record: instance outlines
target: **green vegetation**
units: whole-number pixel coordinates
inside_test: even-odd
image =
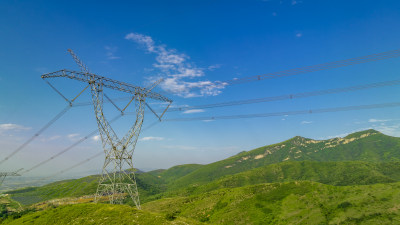
[[[168,198],[146,203],[142,206],[144,210],[196,219],[201,222],[208,222],[212,224],[400,224],[400,183],[350,186],[334,186],[306,181],[292,182],[253,185],[237,188],[226,188],[191,196]]]
[[[357,162],[315,162],[305,161],[299,162],[293,161],[269,165],[240,173],[229,175],[203,185],[191,184],[187,188],[172,190],[167,194],[170,196],[195,194],[202,193],[222,188],[230,188],[239,187],[256,184],[295,181],[311,181],[338,186],[358,185],[362,185],[382,183],[391,183],[400,181],[400,162],[377,163]]]
[[[288,161],[314,161],[321,162],[344,161],[384,162],[391,162],[400,161],[400,138],[387,136],[373,130],[366,130],[368,131],[359,132],[352,134],[344,138],[336,138],[322,141],[318,141],[299,137],[295,137],[284,142],[259,148],[233,156],[227,159],[203,166],[189,174],[176,180],[169,185],[172,189],[184,188],[192,184],[201,185],[213,181],[227,175],[235,174],[268,165]]]
[[[103,204],[92,204],[64,205],[74,203],[90,202],[90,198],[80,199],[67,199],[92,195],[96,192],[98,176],[91,176],[79,179],[56,182],[40,187],[33,187],[7,192],[15,200],[25,205],[32,204],[53,199],[59,199],[57,204],[52,205],[55,201],[35,205],[36,209],[47,210],[27,214],[18,219],[7,218],[5,221],[15,224],[24,222],[41,224],[54,222],[53,218],[59,218],[59,224],[70,223],[107,224],[109,218],[120,217],[118,222],[122,224],[134,223],[149,224],[177,223],[248,224],[400,224],[400,150],[400,138],[390,137],[373,130],[354,133],[346,137],[319,141],[300,137],[295,137],[284,142],[259,148],[254,150],[240,153],[227,159],[206,165],[191,164],[175,166],[166,170],[157,170],[145,173],[139,173],[136,177],[141,200],[144,210],[140,212],[129,206],[114,206]],[[111,211],[109,217],[99,215]],[[126,204],[133,206],[132,202],[128,198]],[[60,198],[67,198],[63,203]]]
[[[84,224],[197,224],[197,222],[186,218],[174,218],[172,222],[163,214],[152,213],[144,210],[138,210],[132,207],[124,205],[93,204],[92,204],[80,204],[76,205],[69,205],[37,212],[30,213],[18,219],[11,220],[5,220],[3,224],[41,224],[39,225],[48,224]]]

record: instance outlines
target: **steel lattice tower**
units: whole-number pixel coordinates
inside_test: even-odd
[[[96,194],[95,201],[98,202],[102,196],[108,197],[110,204],[121,204],[126,196],[130,196],[139,210],[140,204],[138,191],[134,172],[134,168],[132,160],[133,153],[140,133],[144,118],[145,107],[147,106],[160,120],[173,101],[151,90],[162,81],[160,80],[148,88],[143,88],[126,83],[99,76],[89,72],[87,68],[71,50],[68,50],[76,62],[81,67],[81,72],[66,70],[62,70],[42,75],[42,79],[62,77],[80,81],[88,84],[72,101],[67,100],[70,104],[85,90],[90,87],[94,111],[105,155],[105,160]],[[111,101],[104,93],[104,88],[107,88],[127,93],[132,96],[129,102],[121,111],[122,115],[132,102],[134,102],[136,114],[136,118],[135,122],[123,138],[119,138],[104,115],[103,110],[104,96]],[[169,103],[168,105],[160,116],[155,113],[146,102],[147,98]],[[124,169],[128,166],[128,170]]]

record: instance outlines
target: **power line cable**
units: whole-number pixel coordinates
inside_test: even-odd
[[[225,85],[225,86],[250,82],[258,81],[285,76],[289,76],[307,73],[325,70],[331,69],[353,65],[393,58],[400,57],[400,49],[394,50],[358,57],[337,61],[320,64],[292,69],[269,73],[258,75],[232,79],[223,81],[215,81],[218,83]],[[91,105],[91,102],[84,102],[80,103],[74,103],[74,106],[84,106]],[[130,97],[122,97],[113,99],[113,101],[117,101],[126,100],[130,99]],[[104,101],[107,102],[112,102],[110,101]]]
[[[400,49],[396,50],[393,50],[375,54],[352,58],[344,60],[337,61],[309,66],[292,69],[264,74],[228,80],[217,82],[226,85],[230,85],[239,84],[257,81],[274,78],[301,74],[319,71],[336,68],[365,63],[369,62],[382,60],[391,58],[395,58],[400,56]]]
[[[89,138],[98,133],[98,128],[87,135],[71,145],[58,153],[43,161],[22,172],[22,174],[28,173],[29,172],[45,164],[63,154],[75,147],[81,143],[85,141]],[[111,124],[123,116],[122,113],[111,120],[110,121]]]
[[[320,90],[311,92],[306,92],[276,96],[266,97],[262,98],[250,99],[234,101],[222,102],[202,105],[192,106],[186,106],[171,108],[168,109],[167,112],[171,112],[182,111],[193,109],[198,109],[215,108],[220,107],[233,106],[247,104],[252,104],[266,102],[285,100],[291,99],[302,98],[324,95],[350,92],[369,89],[376,88],[391,86],[400,85],[400,80],[392,80],[390,81],[379,82],[373,83],[353,86],[341,88],[327,89]],[[92,103],[78,103],[78,106],[86,106]],[[113,101],[123,100],[127,100],[124,98],[117,98]],[[135,114],[134,112],[127,112],[124,114],[128,115]],[[72,106],[77,106],[76,104]],[[156,111],[159,113],[160,111]]]
[[[65,114],[71,107],[72,106],[68,106],[65,108],[60,112],[53,118],[44,126],[36,133],[30,138],[20,146],[12,152],[6,157],[2,160],[1,159],[0,164],[4,163],[6,161],[24,148],[41,134],[48,128]]]
[[[75,168],[99,156],[105,152],[103,151],[102,151],[72,166],[68,168],[58,172],[52,175],[44,177],[45,178],[40,179],[37,181],[32,182],[32,183],[36,183],[41,182],[45,180],[47,180],[59,175]],[[142,129],[142,133],[143,132],[151,128],[157,124],[161,122],[157,120],[158,121],[156,121],[152,123],[148,126]],[[54,159],[55,158],[50,158],[36,165],[35,168],[39,167],[38,165],[40,164],[40,166],[47,162]],[[87,138],[83,138],[82,142],[86,140],[87,140]],[[28,170],[30,171],[34,169],[32,166],[32,168]],[[113,119],[114,121],[118,118],[117,117]],[[24,173],[28,172],[28,171],[24,171]],[[80,139],[78,142],[81,141]],[[72,146],[75,147],[76,145]],[[72,147],[69,149],[70,150]]]
[[[311,92],[307,92],[292,94],[260,98],[243,100],[235,101],[223,102],[211,104],[202,105],[194,106],[187,106],[176,108],[172,108],[168,110],[168,112],[183,111],[193,109],[201,109],[221,107],[242,105],[245,104],[252,104],[266,102],[294,99],[299,98],[303,98],[317,96],[331,94],[343,93],[355,91],[364,90],[375,88],[390,86],[400,85],[400,80],[393,80],[391,81],[379,82],[375,83],[346,87],[343,88],[327,89]]]
[[[321,113],[333,112],[346,111],[360,110],[369,109],[383,108],[392,107],[396,107],[400,106],[400,102],[395,102],[391,103],[387,103],[377,104],[366,105],[352,106],[340,107],[328,108],[308,110],[293,111],[279,112],[268,113],[256,114],[251,114],[233,115],[223,116],[201,117],[183,118],[179,118],[165,119],[164,121],[174,122],[183,121],[195,121],[200,120],[200,121],[204,120],[206,121],[213,120],[236,119],[250,118],[271,117],[277,116],[294,115],[306,114]]]

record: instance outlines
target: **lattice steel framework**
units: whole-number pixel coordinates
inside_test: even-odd
[[[105,197],[108,199],[111,204],[121,204],[126,196],[130,196],[139,210],[140,206],[139,196],[136,183],[132,158],[133,154],[140,132],[143,123],[145,107],[147,106],[160,120],[173,101],[151,90],[162,81],[160,80],[148,88],[143,88],[90,73],[87,68],[71,50],[68,50],[76,62],[81,67],[81,72],[66,70],[62,70],[42,75],[42,79],[62,77],[80,81],[89,85],[79,93],[72,101],[66,100],[71,103],[85,90],[90,87],[93,105],[96,119],[105,155],[105,160],[95,199],[96,202]],[[104,88],[107,88],[127,93],[132,97],[129,102],[122,110],[117,107],[118,110],[123,114],[130,104],[134,102],[136,114],[136,121],[122,139],[119,138],[104,115],[103,110],[104,96],[112,102],[104,93]],[[169,103],[161,115],[157,115],[146,102],[147,98]],[[124,169],[128,166],[128,170]]]
[[[18,172],[22,170],[21,168],[20,170],[13,172],[0,172],[0,186],[2,185],[4,181],[7,176],[21,176]]]

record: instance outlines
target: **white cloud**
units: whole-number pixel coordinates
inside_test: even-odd
[[[92,137],[93,142],[94,141],[98,141],[102,139],[101,138],[100,135],[96,135]]]
[[[55,135],[53,136],[45,138],[47,137],[45,137],[41,138],[41,141],[44,142],[54,141],[59,139],[63,137],[59,135]]]
[[[372,118],[368,120],[369,123],[373,123],[386,122],[391,120],[386,120],[374,119]]]
[[[215,71],[213,70],[217,69],[221,67],[221,64],[217,64],[209,66],[208,67],[207,69],[210,71]]]
[[[189,109],[191,110],[186,110],[183,112],[181,113],[187,114],[200,113],[206,111],[202,109]]]
[[[214,120],[203,120],[203,122],[212,122],[216,120]]]
[[[125,36],[125,39],[133,41],[141,45],[150,53],[156,54],[156,63],[153,64],[154,69],[155,67],[163,73],[155,77],[149,78],[154,81],[157,80],[160,76],[164,78],[164,82],[159,85],[165,91],[171,92],[179,96],[187,98],[191,97],[210,96],[214,96],[220,94],[222,89],[227,85],[226,83],[194,80],[205,75],[203,68],[199,68],[192,64],[187,62],[189,58],[187,55],[178,53],[175,49],[169,49],[164,45],[157,45],[151,37],[146,35],[135,33],[130,33]],[[210,69],[215,69],[216,65],[208,67]]]
[[[168,149],[183,150],[198,150],[198,147],[191,146],[177,145],[168,145],[167,146],[163,146],[163,147]]]
[[[5,124],[0,124],[0,132],[5,131],[21,131],[28,130],[32,129],[30,127],[26,127],[21,125],[9,123]]]
[[[140,141],[161,141],[165,139],[162,137],[157,137],[150,136],[146,137],[140,138]]]
[[[121,58],[117,56],[115,56],[115,54],[118,48],[116,47],[105,46],[106,54],[108,59],[112,60],[117,59]]]
[[[353,133],[366,130],[371,129],[373,128],[371,127],[365,127],[363,128],[355,129],[349,132],[339,134],[331,136],[324,137],[320,138],[319,139],[323,140],[335,138],[344,138],[344,137]]]
[[[297,34],[296,32],[296,37],[299,38],[303,36],[304,35],[300,32],[298,32]]]
[[[79,135],[81,134],[78,133],[71,133],[73,134],[68,134],[67,137],[69,139],[72,141],[75,141],[79,139]]]
[[[163,147],[163,148],[176,150],[191,151],[218,151],[220,152],[225,151],[240,150],[240,148],[236,146],[195,146],[177,145],[166,145],[161,147]]]
[[[302,121],[301,124],[309,124],[313,123],[313,121]]]
[[[61,136],[59,135],[54,135],[56,136],[52,136],[47,139],[50,141],[56,140],[61,138]]]
[[[400,124],[394,124],[388,125],[382,124],[374,125],[376,124],[372,125],[372,128],[378,131],[390,136],[394,136],[399,137],[400,135]]]

